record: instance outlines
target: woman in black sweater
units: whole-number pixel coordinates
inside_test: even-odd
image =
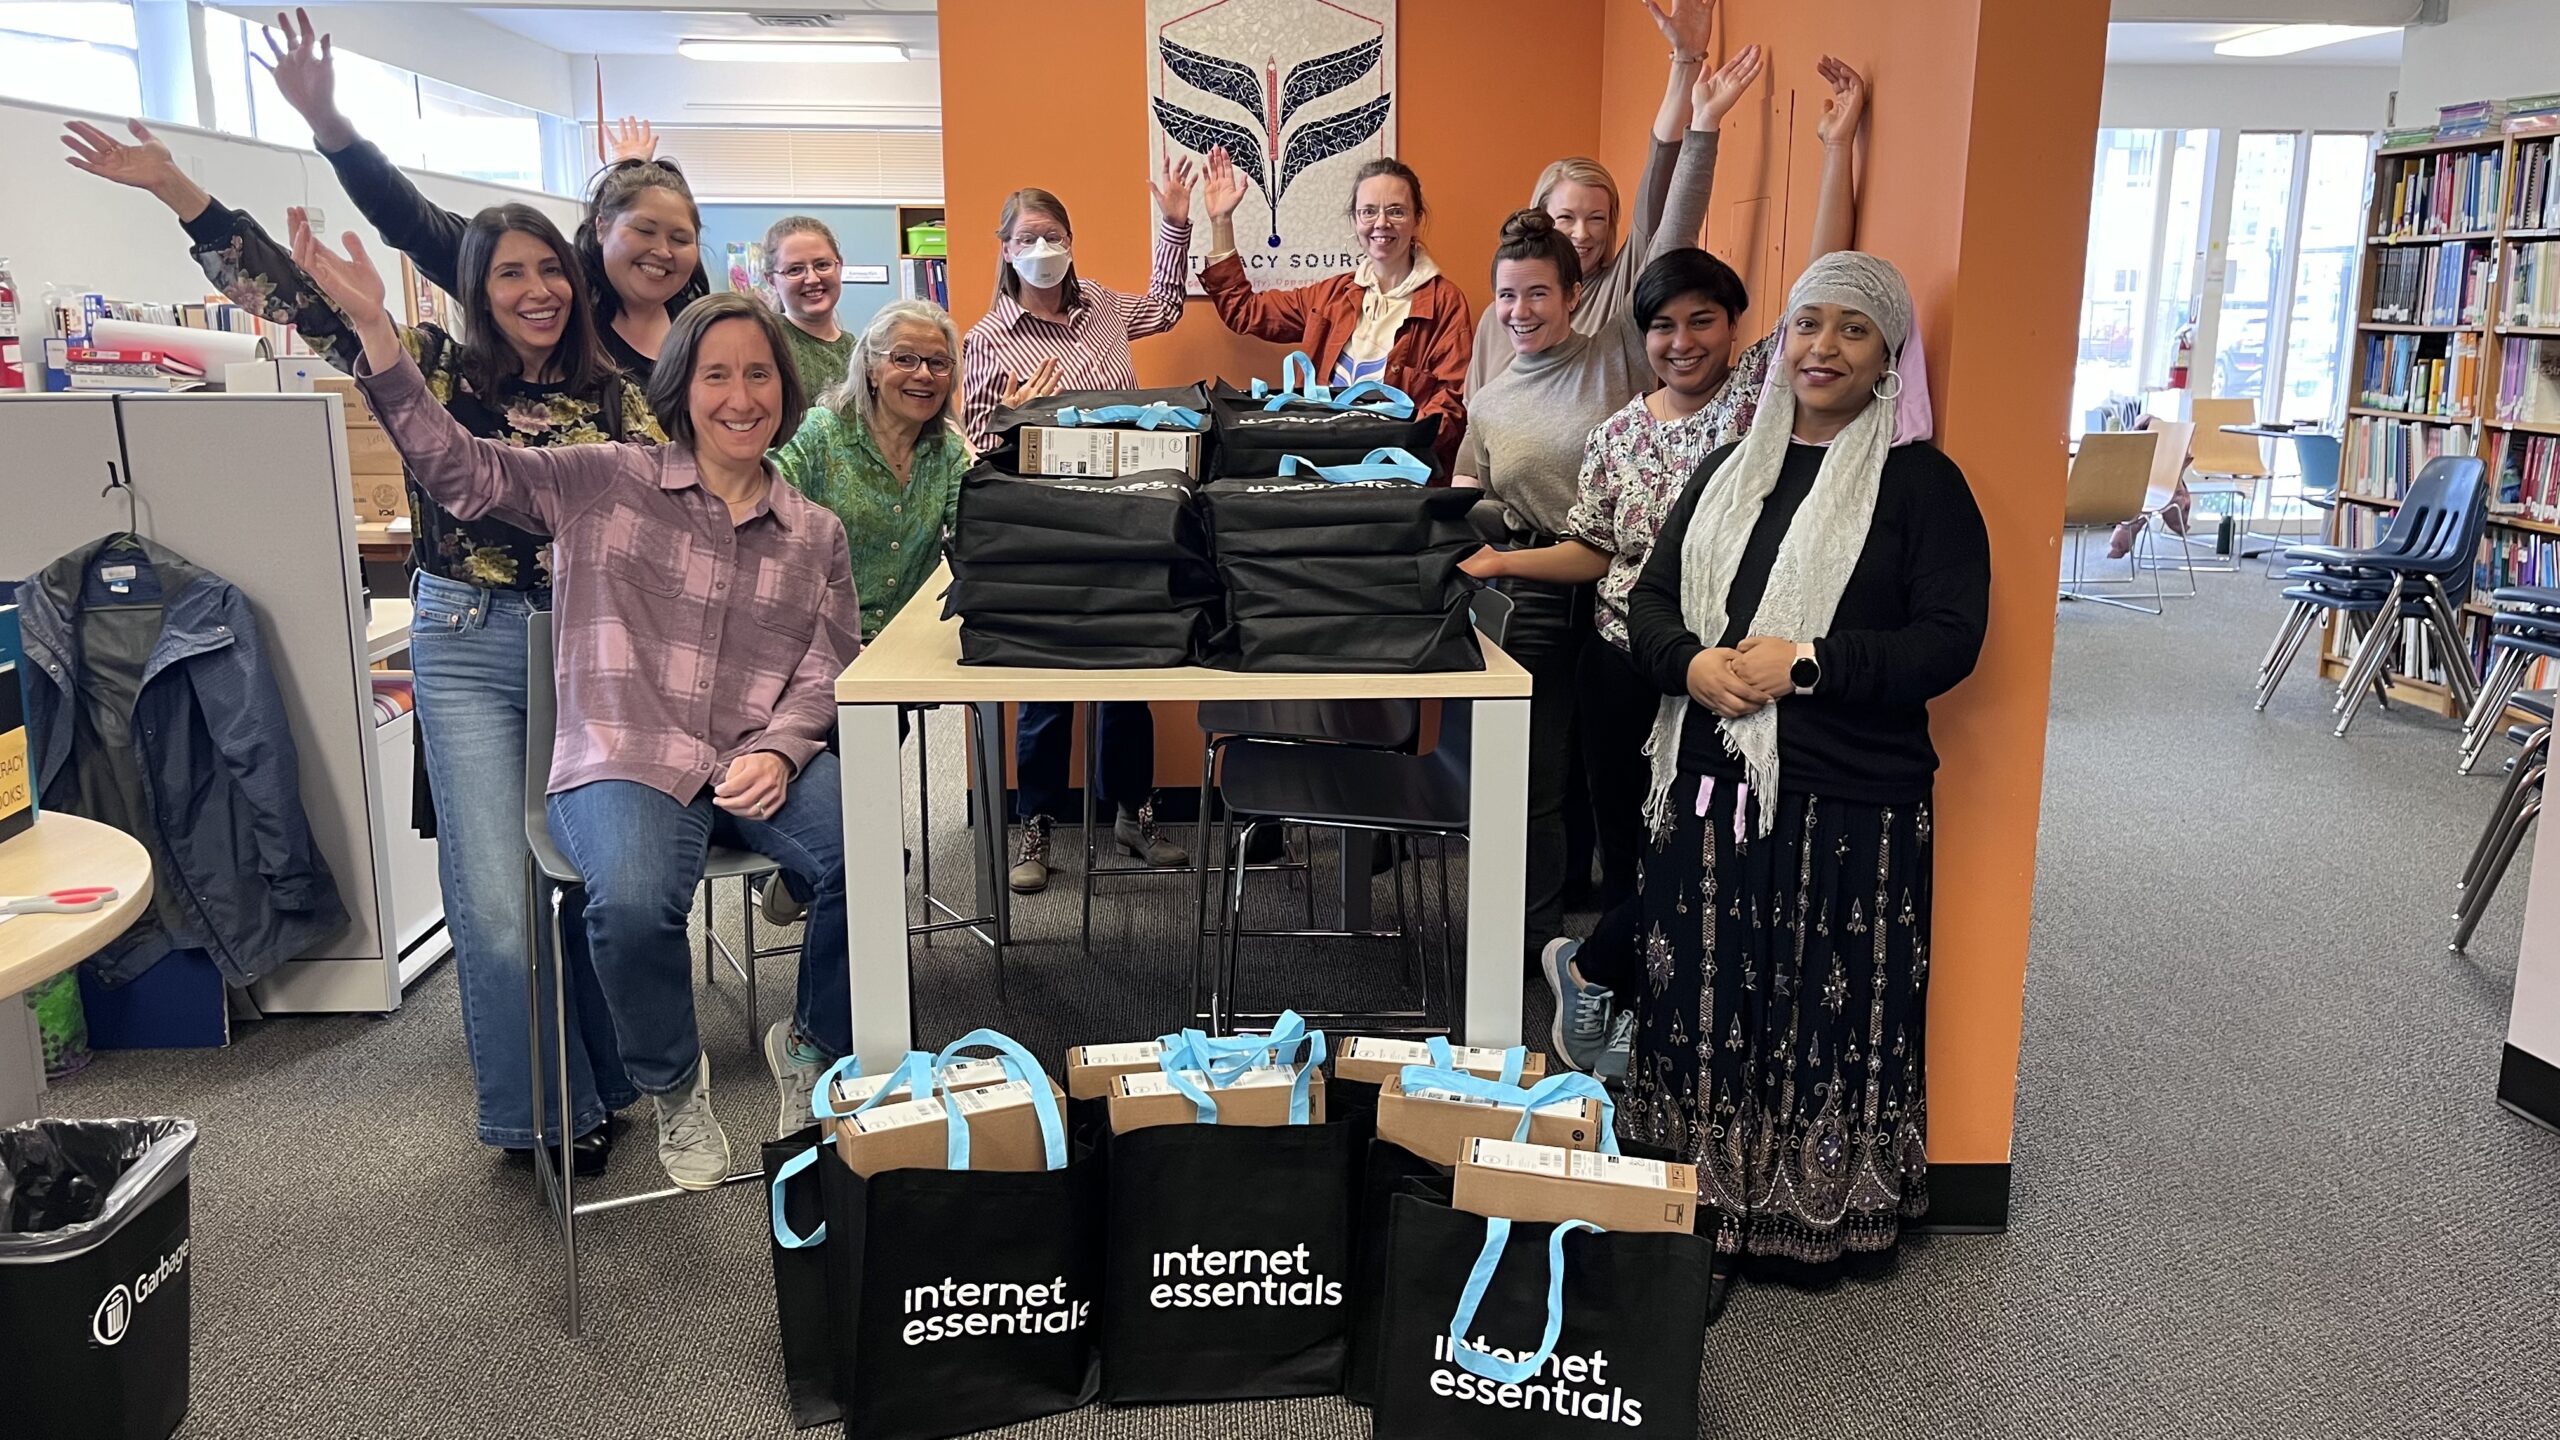
[[[1698,1167],[1701,1200],[1714,1210],[1719,1252],[1821,1271],[1891,1251],[1904,1223],[1926,1212],[1925,1014],[1931,903],[1933,749],[1926,705],[1972,671],[1985,630],[1990,570],[1987,531],[1961,471],[1929,443],[1893,444],[1897,358],[1912,329],[1912,303],[1898,271],[1875,257],[1844,251],[1814,262],[1790,294],[1777,389],[1749,436],[1708,456],[1665,526],[1629,602],[1632,660],[1667,696],[1655,729],[1638,947],[1614,961],[1631,973],[1576,976],[1632,999],[1639,1023],[1620,1126],[1629,1138],[1671,1148]]]

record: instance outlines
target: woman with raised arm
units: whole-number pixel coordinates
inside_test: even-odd
[[[1249,184],[1221,146],[1209,154],[1201,196],[1211,223],[1211,252],[1200,282],[1226,325],[1240,334],[1305,348],[1319,375],[1337,390],[1373,378],[1403,392],[1415,402],[1416,415],[1439,418],[1435,442],[1443,469],[1455,461],[1466,424],[1465,381],[1474,346],[1472,314],[1461,289],[1444,277],[1417,237],[1427,214],[1420,178],[1400,160],[1382,156],[1359,167],[1347,211],[1363,251],[1355,271],[1299,287],[1255,289],[1235,243],[1233,217]]]
[[[1628,603],[1631,656],[1662,697],[1650,746],[1640,979],[1629,985],[1638,1021],[1620,1131],[1697,1165],[1702,1219],[1722,1254],[1820,1279],[1889,1251],[1927,1208],[1926,1015],[1931,923],[1934,751],[1928,707],[1974,669],[1986,627],[1992,562],[1985,524],[1962,471],[1927,441],[1895,442],[1915,314],[1903,277],[1881,258],[1846,250],[1813,262],[1790,291],[1775,387],[1746,436],[1707,457],[1666,522]]]
[[[421,830],[436,837],[440,886],[460,991],[464,1038],[475,1074],[480,1140],[528,1161],[535,1136],[525,1011],[525,617],[551,606],[552,574],[548,532],[487,516],[461,518],[411,482],[407,489],[413,528],[411,651],[424,776],[416,807]],[[549,219],[526,205],[488,208],[465,225],[457,242],[462,340],[430,324],[398,335],[439,405],[469,434],[517,446],[539,447],[622,440],[654,444],[664,436],[643,394],[602,352],[575,252]],[[352,374],[361,349],[348,320],[252,216],[224,207],[184,174],[165,147],[137,120],[127,143],[81,121],[69,125],[70,163],[92,174],[153,193],[178,217],[211,284],[267,320],[292,325],[320,357]],[[581,1173],[599,1173],[610,1152],[609,1113],[636,1100],[582,941],[563,958],[579,1000],[572,1030],[569,1118]]]
[[[1628,318],[1634,279],[1653,256],[1674,248],[1697,246],[1705,222],[1722,120],[1758,79],[1763,63],[1759,46],[1746,47],[1720,69],[1707,68],[1719,0],[1643,0],[1671,49],[1666,88],[1652,128],[1653,144],[1630,218],[1612,174],[1596,160],[1575,156],[1550,163],[1536,182],[1530,205],[1549,214],[1574,249],[1583,280],[1571,319],[1578,333],[1612,332],[1635,375],[1646,375],[1643,338]],[[1469,401],[1512,363],[1515,355],[1490,312],[1479,322],[1467,384]]]
[[[547,807],[552,834],[584,880],[588,939],[632,1081],[655,1101],[660,1163],[679,1188],[716,1189],[731,1173],[731,1150],[709,1104],[710,1077],[694,1015],[687,922],[709,844],[726,843],[772,857],[811,897],[794,1014],[771,1027],[763,1046],[780,1093],[779,1130],[807,1125],[816,1078],[851,1045],[839,773],[826,745],[834,726],[833,681],[860,647],[849,558],[841,522],[777,477],[765,454],[786,421],[806,405],[771,309],[748,294],[709,296],[679,317],[649,391],[670,443],[523,449],[473,437],[435,405],[383,307],[383,282],[353,233],[341,258],[296,220],[295,259],[329,293],[362,345],[358,384],[419,484],[462,517],[496,514],[550,529],[562,558],[557,627],[558,722]]]
[[[575,243],[595,305],[599,337],[614,362],[644,382],[675,315],[710,290],[699,252],[700,216],[688,184],[673,161],[654,159],[655,138],[646,125],[626,120],[614,139],[622,154],[595,178]],[[298,8],[291,17],[277,15],[283,42],[265,30],[270,55],[261,58],[285,99],[309,124],[317,147],[365,218],[391,246],[407,254],[427,281],[455,292],[464,217],[435,205],[337,109],[330,38]]]
[[[1191,161],[1170,159],[1151,187],[1159,216],[1147,293],[1129,295],[1079,277],[1074,263],[1072,226],[1063,202],[1046,190],[1026,186],[1005,197],[999,220],[1000,253],[994,308],[968,332],[963,345],[963,419],[969,440],[982,452],[995,445],[991,422],[998,410],[1065,389],[1136,387],[1131,341],[1169,331],[1182,317],[1191,231],[1191,191],[1199,171]],[[1105,702],[1099,709],[1097,806],[1113,818],[1113,844],[1155,867],[1187,865],[1188,854],[1156,829],[1152,793],[1153,731],[1151,710],[1142,702]],[[1048,886],[1051,821],[1065,809],[1072,705],[1039,702],[1020,706],[1017,734],[1017,810],[1024,830],[1008,883],[1016,893],[1037,893]]]

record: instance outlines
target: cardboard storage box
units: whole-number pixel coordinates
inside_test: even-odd
[[[839,1157],[856,1173],[867,1177],[893,1169],[947,1169],[948,1125],[953,1109],[969,1127],[969,1168],[978,1171],[1038,1171],[1046,1168],[1045,1144],[1029,1081],[1008,1081],[1002,1084],[957,1091],[945,1096],[881,1105],[838,1124],[835,1142]],[[1047,1086],[1054,1102],[1063,1105],[1063,1096],[1044,1075],[1038,1082]]]
[[[1426,1044],[1421,1041],[1362,1036],[1346,1039],[1335,1063],[1336,1078],[1382,1085],[1409,1065],[1428,1065],[1432,1061]],[[1504,1051],[1495,1048],[1452,1046],[1452,1058],[1457,1069],[1489,1079],[1499,1079],[1503,1066]],[[1546,1077],[1545,1055],[1533,1052],[1526,1054],[1518,1083],[1526,1086]]]
[[[1519,1125],[1522,1107],[1471,1098],[1429,1094],[1407,1095],[1400,1074],[1390,1076],[1380,1088],[1377,1116],[1377,1135],[1438,1166],[1455,1166],[1468,1140],[1483,1138],[1511,1140]],[[1533,1144],[1576,1150],[1592,1150],[1598,1147],[1602,1123],[1598,1101],[1576,1097],[1542,1104],[1532,1116],[1528,1139]]]
[[[1689,1233],[1693,1227],[1696,1199],[1696,1172],[1689,1164],[1601,1154],[1482,1138],[1468,1141],[1457,1163],[1452,1204],[1458,1209],[1484,1216],[1540,1223],[1585,1220],[1614,1231]]]
[[[385,477],[396,480],[403,474],[403,461],[383,429],[370,423],[358,423],[351,415],[346,430],[350,472],[361,482],[368,477]]]
[[[1298,1066],[1255,1068],[1222,1088],[1213,1089],[1199,1071],[1186,1072],[1202,1090],[1213,1092],[1220,1125],[1275,1127],[1290,1125],[1292,1092]],[[1112,1132],[1119,1135],[1159,1125],[1189,1125],[1200,1121],[1194,1101],[1174,1088],[1170,1077],[1159,1071],[1122,1075],[1113,1081],[1109,1096],[1109,1113]],[[1324,1075],[1319,1069],[1309,1079],[1309,1123],[1322,1124],[1325,1119]]]
[[[937,1072],[938,1084],[956,1090],[968,1090],[1003,1083],[1006,1078],[1001,1062],[990,1059],[958,1061]],[[881,1092],[894,1075],[846,1077],[832,1087],[831,1106],[840,1113],[849,1112]],[[819,1122],[826,1138],[833,1139],[839,1120],[822,1118]],[[903,1084],[889,1094],[890,1099],[900,1096],[914,1099]]]
[[[1163,1048],[1161,1040],[1070,1047],[1067,1053],[1067,1092],[1073,1100],[1107,1099],[1113,1081],[1123,1075],[1158,1071]]]
[[[359,523],[386,523],[409,515],[405,478],[398,474],[384,475],[358,473],[353,476],[354,512]]]
[[[1083,427],[1024,427],[1019,432],[1019,462],[1022,474],[1062,478],[1109,478],[1160,469],[1180,470],[1197,478],[1200,466],[1200,433],[1195,431],[1152,431]]]

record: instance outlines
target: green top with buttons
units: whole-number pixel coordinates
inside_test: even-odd
[[[970,462],[970,452],[960,432],[945,425],[930,431],[918,444],[908,482],[902,487],[861,418],[821,406],[810,409],[797,433],[771,455],[782,474],[809,498],[839,515],[846,532],[861,611],[860,630],[867,644],[925,584],[942,561],[946,537],[955,523],[960,481]]]

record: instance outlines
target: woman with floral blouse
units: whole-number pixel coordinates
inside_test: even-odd
[[[525,1162],[535,1141],[525,997],[525,617],[551,606],[550,538],[489,516],[462,521],[411,482],[407,490],[414,528],[411,649],[425,774],[432,787],[441,890],[459,978],[465,1039],[477,1079],[480,1139]],[[645,397],[604,354],[575,251],[548,218],[523,204],[482,210],[460,239],[459,297],[468,341],[429,324],[399,332],[435,400],[472,435],[524,448],[665,439]],[[353,374],[361,347],[349,323],[281,246],[247,214],[224,208],[182,172],[165,146],[137,121],[129,144],[78,121],[66,138],[75,167],[155,194],[181,219],[207,277],[235,302],[271,321],[292,325],[323,360]],[[569,1114],[581,1173],[600,1173],[611,1150],[610,1114],[638,1098],[618,1050],[580,925],[571,923],[565,964],[575,990]]]

